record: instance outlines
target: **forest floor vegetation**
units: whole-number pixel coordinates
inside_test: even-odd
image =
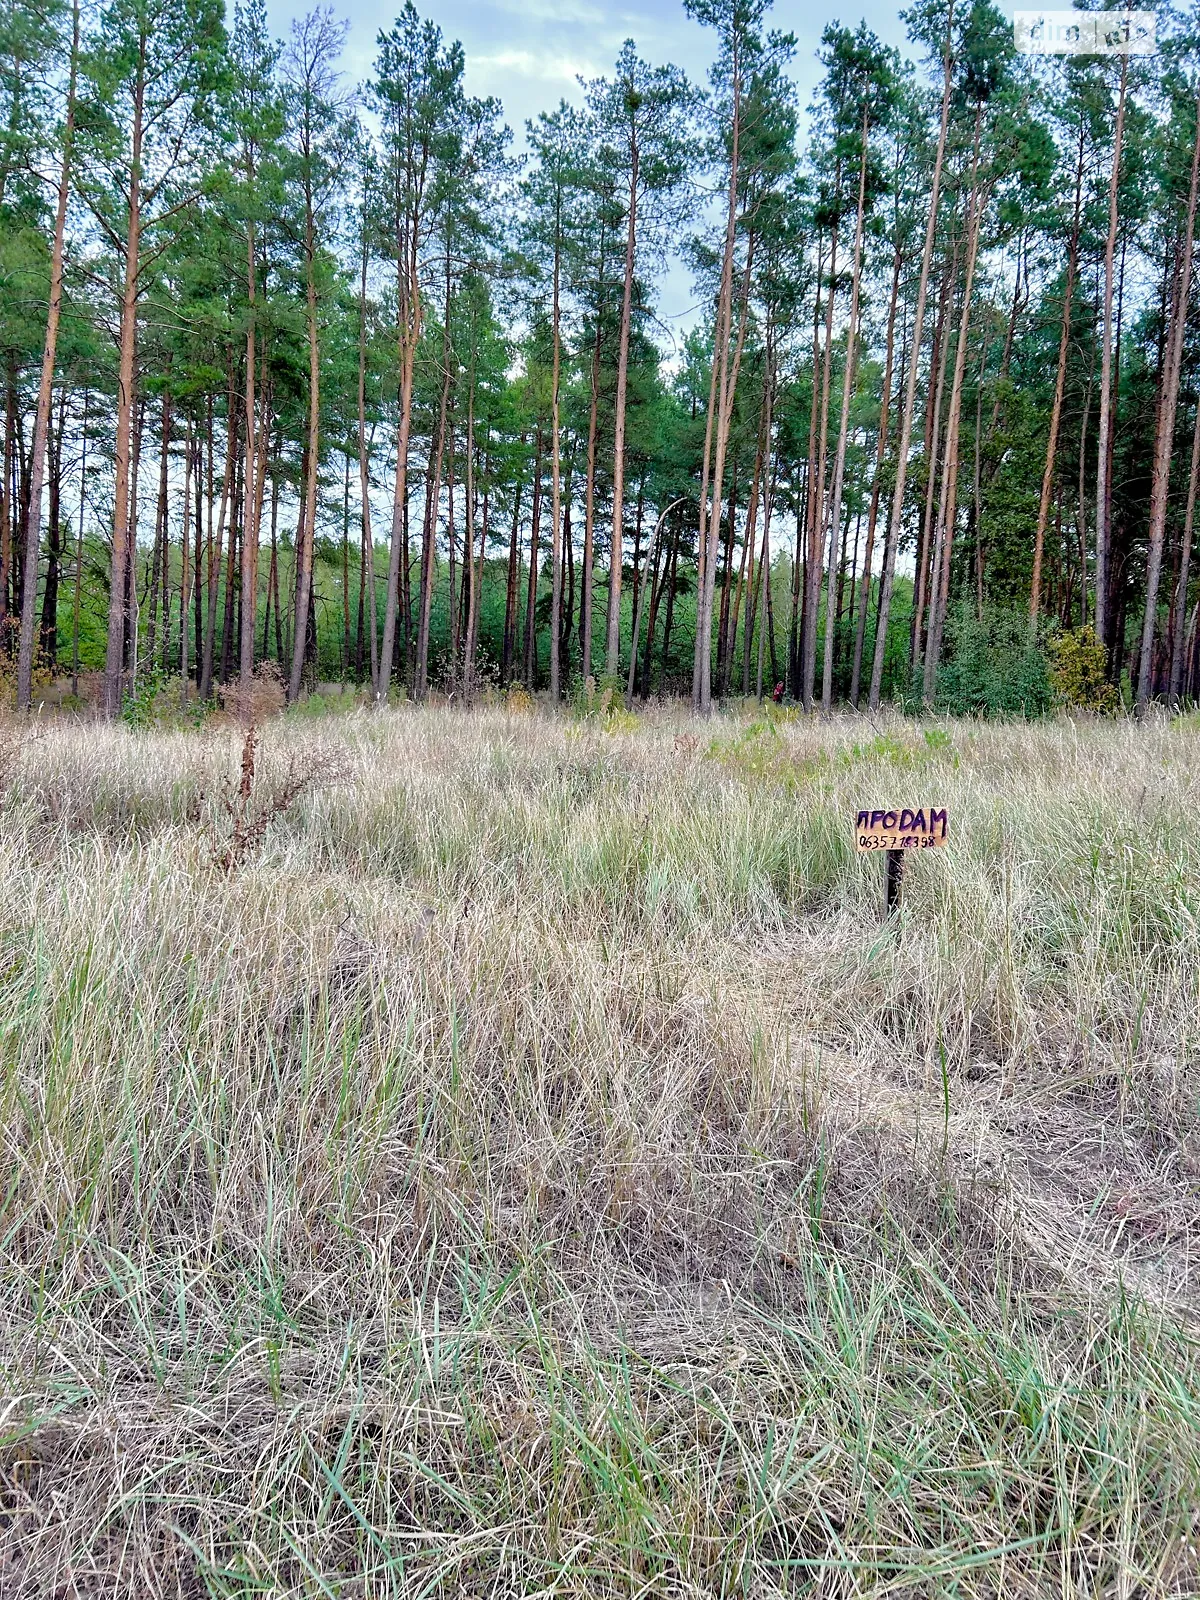
[[[63,1597],[706,1596],[1182,1596],[1200,1593],[1200,727],[1195,717],[998,724],[739,712],[698,721],[677,710],[555,715],[529,704],[397,709],[170,730],[59,719],[0,739],[0,1597]],[[947,806],[950,842],[909,862],[900,918],[881,925],[882,862],[852,850],[856,811],[888,804]]]

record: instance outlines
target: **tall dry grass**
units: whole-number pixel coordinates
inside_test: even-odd
[[[254,793],[268,809],[300,769],[322,777],[228,867],[229,787],[240,781],[236,732],[170,734],[54,724],[19,753],[0,822],[0,1194],[0,1596],[231,1596],[1191,1595],[1200,1587],[1199,1133],[1200,873],[1196,723],[993,726],[660,717],[573,722],[534,714],[404,710],[266,729]],[[885,802],[947,804],[952,843],[911,863],[900,924],[880,927],[881,863],[851,853],[852,814]]]

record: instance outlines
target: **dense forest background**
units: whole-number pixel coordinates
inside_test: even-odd
[[[90,683],[110,716],[166,683],[197,704],[275,670],[290,700],[331,679],[414,696],[518,684],[559,697],[599,683],[630,696],[681,692],[703,711],[724,696],[787,692],[808,707],[898,699],[965,710],[1039,710],[1050,701],[1053,664],[1086,702],[1194,698],[1200,681],[1192,550],[1200,435],[1200,312],[1192,288],[1200,135],[1200,49],[1180,14],[1158,11],[1158,55],[1018,56],[1008,20],[986,0],[918,0],[906,15],[911,61],[859,28],[828,25],[814,103],[802,108],[789,72],[796,41],[771,27],[764,0],[686,0],[713,38],[706,86],[625,46],[611,73],[528,125],[519,156],[499,102],[466,93],[463,52],[409,4],[379,42],[372,80],[355,87],[338,70],[345,28],[332,11],[314,10],[274,42],[258,0],[225,14],[218,0],[114,0],[106,6],[14,0],[0,21],[0,660],[21,706],[56,677],[80,703]],[[693,274],[699,311],[680,344],[655,316],[656,285],[673,257]]]

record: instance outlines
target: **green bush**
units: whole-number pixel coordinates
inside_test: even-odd
[[[1102,712],[1113,711],[1117,705],[1117,690],[1106,676],[1107,657],[1105,647],[1092,627],[1086,626],[1079,629],[1060,632],[1049,639],[1047,647],[1050,664],[1050,679],[1057,703],[1066,707]]]
[[[980,621],[970,607],[963,606],[948,618],[946,661],[938,671],[936,701],[939,708],[956,715],[1006,715],[1044,716],[1055,700],[1047,655],[1030,632],[1027,613],[1014,609],[988,608]]]
[[[124,691],[120,716],[125,725],[136,730],[158,727],[200,726],[213,709],[213,701],[201,702],[193,689],[185,701],[181,679],[155,667],[142,670],[133,685]]]

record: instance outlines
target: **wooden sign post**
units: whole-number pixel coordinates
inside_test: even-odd
[[[948,821],[946,808],[897,808],[885,810],[861,811],[857,814],[855,831],[856,849],[860,852],[886,851],[885,903],[885,920],[898,909],[901,897],[901,886],[906,854],[909,850],[943,847],[948,840]]]

